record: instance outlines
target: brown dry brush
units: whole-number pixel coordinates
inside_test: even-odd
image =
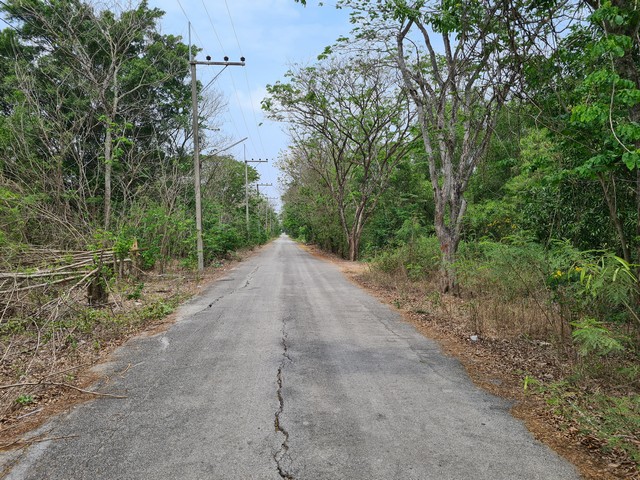
[[[76,369],[83,359],[77,347],[79,342],[87,342],[90,337],[86,334],[96,326],[92,310],[105,307],[112,307],[118,300],[116,295],[108,296],[110,281],[116,274],[122,275],[132,272],[135,267],[133,260],[120,258],[111,250],[106,249],[95,251],[65,251],[32,248],[21,252],[12,259],[12,272],[0,272],[0,419],[4,419],[27,405],[35,405],[50,394],[51,389],[78,389],[68,383],[74,378]]]

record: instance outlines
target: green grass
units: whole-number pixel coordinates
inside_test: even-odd
[[[556,413],[561,415],[568,423],[576,427],[583,436],[590,436],[596,438],[601,444],[603,451],[608,452],[616,451],[623,452],[640,467],[640,395],[634,392],[630,392],[626,395],[615,396],[596,392],[588,392],[567,381],[546,385],[542,385],[538,388],[546,397],[548,403],[553,406]]]

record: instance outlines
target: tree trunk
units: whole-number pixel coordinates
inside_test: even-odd
[[[455,265],[457,251],[460,240],[460,233],[453,231],[445,226],[436,226],[436,233],[440,244],[441,254],[441,265],[440,269],[441,279],[441,289],[442,293],[448,293],[459,297],[459,287]]]
[[[365,207],[368,199],[364,199],[363,203],[360,204],[356,211],[353,225],[347,235],[349,247],[349,261],[356,261],[359,256],[359,247],[363,229],[366,220]]]
[[[105,189],[104,194],[104,229],[109,231],[111,212],[111,195],[112,187],[111,189],[112,171],[112,142],[113,144],[111,128],[110,124],[108,123],[105,137],[104,152],[105,174],[104,185]]]
[[[358,259],[360,236],[354,232],[350,234],[348,238],[349,250],[349,261],[355,261]]]
[[[612,177],[613,192],[612,193],[603,174],[598,174],[598,178],[601,184],[606,202],[608,207],[610,219],[616,230],[620,242],[623,258],[627,263],[631,263],[631,257],[629,247],[622,223],[618,216],[617,205],[617,201],[615,189],[615,179]]]

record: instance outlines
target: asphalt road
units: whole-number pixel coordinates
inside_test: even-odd
[[[126,399],[100,398],[79,406],[42,427],[41,431],[60,439],[32,445],[9,474],[10,479],[339,479],[510,479],[578,479],[573,467],[537,441],[508,412],[510,404],[474,387],[456,360],[443,356],[435,343],[421,336],[396,313],[347,281],[334,265],[312,257],[284,236],[238,267],[183,308],[176,324],[163,334],[133,340],[116,352],[111,363],[101,367],[107,379],[96,384],[95,389],[128,395]]]

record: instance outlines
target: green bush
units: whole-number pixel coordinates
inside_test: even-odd
[[[542,246],[522,239],[509,237],[502,242],[491,241],[487,240],[479,242],[463,242],[460,247],[458,260],[455,267],[463,289],[470,290],[477,294],[486,294],[505,301],[534,296],[545,287],[544,283],[549,267],[546,254]]]
[[[519,229],[518,220],[518,216],[512,203],[508,203],[504,201],[488,200],[482,203],[474,204],[469,205],[468,212],[465,218],[465,231],[470,238],[489,238],[493,240],[498,240],[511,236]]]
[[[434,273],[438,271],[440,263],[440,254],[439,243],[435,237],[431,237],[422,236],[413,239],[409,242],[393,249],[384,251],[375,256],[372,261],[374,267],[386,273],[393,274],[405,274],[412,280],[422,280],[430,278]]]
[[[158,204],[144,206],[140,205],[133,208],[131,212],[131,218],[123,235],[129,238],[136,238],[141,249],[142,268],[151,268],[159,262],[162,269],[171,258],[182,259],[195,255],[195,222],[191,213],[187,211],[186,206],[177,207],[174,211],[169,212],[162,206]]]
[[[216,225],[215,227],[208,230],[204,233],[203,238],[205,257],[206,261],[212,261],[218,258],[225,256],[243,246],[244,240],[242,236],[235,227],[228,225]]]

